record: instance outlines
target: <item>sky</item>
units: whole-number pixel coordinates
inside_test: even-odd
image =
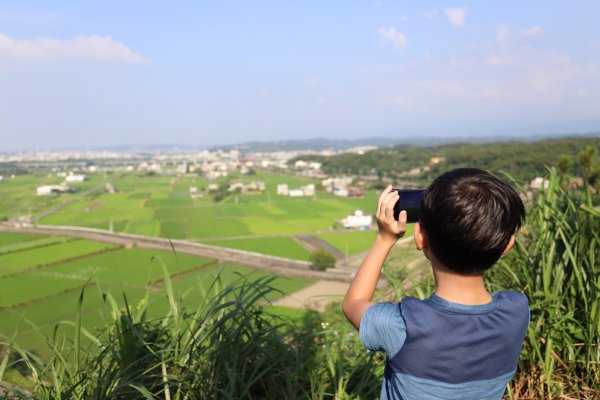
[[[30,149],[95,148],[108,146],[169,144],[208,146],[258,140],[389,137],[394,138],[515,136],[544,135],[600,131],[600,7],[598,1],[324,1],[61,1],[0,1],[0,152]]]

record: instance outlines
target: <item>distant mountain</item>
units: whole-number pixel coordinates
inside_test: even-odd
[[[122,152],[145,153],[162,153],[194,151],[199,150],[206,149],[206,146],[185,145],[179,144],[170,144],[156,144],[120,145],[96,147],[89,149],[95,151],[107,151]]]
[[[496,136],[486,136],[438,137],[434,136],[424,137],[400,137],[396,138],[386,137],[377,137],[361,139],[338,139],[320,138],[276,141],[252,141],[228,145],[213,147],[209,150],[220,150],[227,151],[235,149],[244,152],[300,151],[343,150],[360,146],[369,146],[384,147],[398,145],[431,146],[458,143],[488,143],[519,140],[527,142],[566,137],[600,137],[600,131],[581,134],[554,134]]]
[[[221,146],[215,146],[210,150],[220,150],[227,151],[235,149],[244,152],[261,152],[284,151],[292,151],[311,150],[315,151],[326,150],[342,150],[360,146],[374,146],[381,147],[400,143],[401,139],[387,138],[345,139],[311,138],[313,139],[284,140],[280,141],[253,141]]]
[[[272,141],[252,141],[216,146],[170,143],[158,144],[139,144],[81,147],[57,147],[53,149],[43,149],[43,151],[106,151],[136,153],[166,153],[196,151],[208,149],[228,151],[234,149],[245,152],[300,151],[343,150],[360,146],[369,146],[384,147],[398,145],[431,146],[458,143],[486,143],[515,140],[528,142],[552,138],[577,137],[600,137],[600,131],[595,132],[562,134],[548,134],[480,136],[456,136],[452,137],[436,136],[428,136],[376,137],[357,139],[344,139],[318,138]],[[0,154],[7,154],[11,152],[0,150]],[[33,149],[21,151],[38,151]]]

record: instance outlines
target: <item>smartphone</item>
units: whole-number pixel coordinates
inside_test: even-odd
[[[418,221],[421,202],[422,196],[425,189],[391,189],[398,192],[400,197],[398,201],[394,207],[394,217],[397,221],[401,210],[406,210],[407,214],[407,223],[413,223]]]

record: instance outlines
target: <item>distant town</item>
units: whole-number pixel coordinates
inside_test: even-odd
[[[115,151],[54,151],[24,152],[0,155],[0,162],[6,171],[13,167],[12,174],[0,176],[0,183],[14,178],[16,174],[29,173],[48,174],[56,177],[56,183],[37,186],[35,195],[40,196],[56,196],[79,191],[78,184],[85,182],[93,174],[105,174],[108,180],[113,173],[162,175],[167,176],[202,176],[209,182],[201,187],[189,185],[189,198],[196,199],[219,192],[242,194],[261,193],[266,192],[266,183],[260,180],[236,179],[243,175],[249,177],[256,174],[257,169],[310,178],[314,183],[296,186],[286,183],[276,184],[277,196],[302,197],[314,197],[318,190],[344,198],[360,198],[364,196],[365,186],[381,179],[376,175],[347,175],[331,176],[323,172],[321,163],[302,159],[302,155],[331,156],[344,153],[363,154],[378,147],[374,146],[360,146],[343,150],[242,152],[236,149],[216,150],[155,152]],[[361,210],[355,212],[338,221],[344,228],[359,229],[369,229],[373,222],[372,217]],[[443,161],[444,157],[433,157],[428,165],[413,168],[403,172],[402,176],[415,175],[435,164]],[[107,181],[103,188],[106,193],[117,193],[120,189]],[[26,216],[19,219],[21,223],[28,223]]]

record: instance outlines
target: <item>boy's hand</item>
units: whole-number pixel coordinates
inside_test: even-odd
[[[392,186],[388,185],[381,194],[378,201],[376,215],[379,232],[379,236],[386,241],[395,242],[405,234],[407,215],[405,210],[401,210],[398,222],[394,218],[394,206],[400,197],[397,191],[392,191]]]

